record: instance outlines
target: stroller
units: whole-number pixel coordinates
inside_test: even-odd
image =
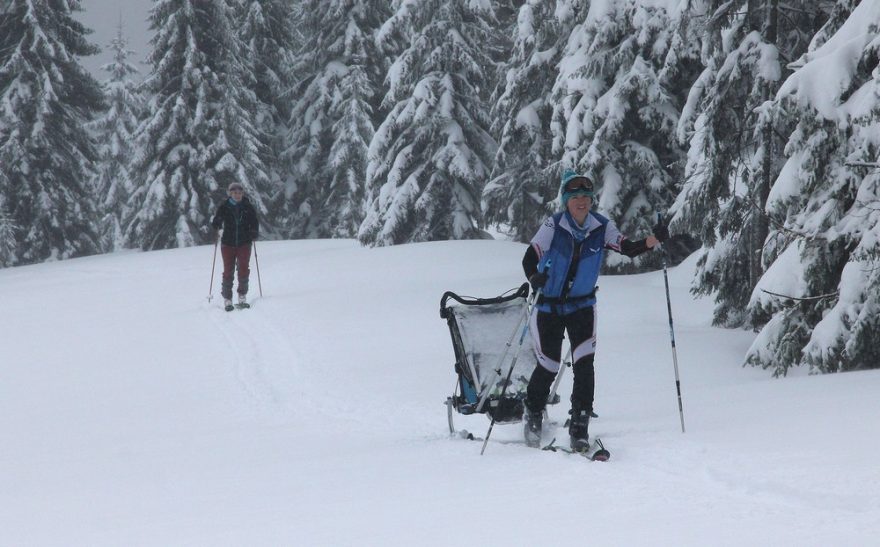
[[[484,414],[496,423],[520,423],[523,415],[523,404],[529,379],[535,365],[535,355],[531,337],[527,331],[530,312],[528,305],[529,284],[525,282],[519,289],[510,291],[498,297],[485,299],[461,296],[448,291],[441,297],[440,316],[447,321],[454,350],[457,381],[453,394],[446,401],[450,434],[455,434],[453,411],[463,415]],[[562,374],[557,375],[548,404],[560,402],[556,390]]]

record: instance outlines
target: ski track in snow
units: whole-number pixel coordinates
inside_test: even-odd
[[[207,248],[113,255],[0,271],[0,288],[11,314],[0,320],[10,339],[0,391],[0,426],[14,442],[0,448],[0,544],[21,545],[448,545],[450,526],[474,545],[602,544],[615,545],[875,545],[880,531],[880,480],[875,461],[880,446],[871,427],[880,411],[880,372],[771,380],[764,371],[739,367],[750,334],[708,327],[711,304],[687,300],[688,266],[671,271],[687,433],[681,434],[672,376],[662,274],[603,278],[602,350],[597,357],[597,409],[590,430],[613,453],[610,463],[589,462],[578,456],[526,448],[520,424],[496,425],[483,457],[481,443],[448,436],[444,401],[454,388],[453,355],[447,327],[437,316],[437,301],[444,290],[489,297],[517,284],[522,246],[496,242],[446,242],[367,250],[347,241],[266,242],[259,250],[270,297],[254,299],[252,309],[229,311],[191,296],[204,291]],[[565,447],[570,371],[559,387],[562,403],[549,408],[550,419],[560,424],[542,438]],[[484,438],[490,423],[485,415],[454,415],[455,427]],[[48,298],[45,308],[31,305],[36,291]],[[164,292],[177,308],[149,296]],[[461,263],[481,264],[479,271],[458,268]],[[461,518],[473,506],[476,518]]]
[[[297,384],[296,372],[305,360],[289,343],[271,320],[267,319],[259,308],[266,304],[256,298],[249,309],[237,309],[230,312],[224,310],[222,303],[206,306],[206,313],[222,334],[233,355],[232,373],[238,384],[252,402],[258,411],[273,414],[286,414],[292,411],[294,395],[290,389]],[[297,397],[300,403],[305,402]]]

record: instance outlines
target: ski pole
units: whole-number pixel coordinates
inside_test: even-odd
[[[560,364],[560,369],[553,384],[549,396],[548,394],[547,404],[551,404],[557,393],[558,388],[561,382],[564,371],[567,366],[572,365],[572,349],[570,345],[567,355],[564,360]]]
[[[530,314],[528,305],[525,311],[521,317],[519,322],[515,325],[514,329],[506,343],[504,351],[498,360],[497,364],[493,370],[494,374],[487,383],[476,408],[476,412],[480,413],[489,397],[491,389],[491,385],[495,382],[496,378],[501,376],[501,367],[511,348],[514,340],[524,321],[528,322]]]
[[[499,398],[499,402],[503,401],[508,386],[510,382],[510,378],[514,369],[519,356],[519,351],[517,350],[514,355],[513,359],[507,373]],[[496,421],[495,416],[493,415],[480,453],[481,457],[484,453]],[[529,330],[529,320],[527,320],[523,326],[517,348],[521,347],[525,337]],[[542,291],[540,288],[531,296],[526,309],[531,310],[533,305],[537,300]]]
[[[209,287],[209,293],[207,298],[210,303],[212,299],[213,281],[215,273],[217,248],[219,241],[219,237],[215,237],[215,244],[212,263],[212,270],[211,279]]]
[[[570,345],[569,349],[564,360],[560,362],[560,369],[553,384],[546,404],[556,404],[552,401],[558,396],[557,393],[565,369],[569,367],[573,367],[572,348]],[[598,418],[598,414],[595,413],[595,411],[591,411],[590,416],[592,418]]]
[[[682,433],[685,433],[685,425],[683,413],[683,407],[681,391],[681,387],[675,339],[669,286],[667,268],[666,251],[665,244],[661,243],[662,259],[667,306],[669,324],[669,328],[676,386],[681,425]],[[659,212],[657,215],[658,223],[662,224],[662,216]]]
[[[258,256],[257,251],[256,241],[253,241],[253,246],[255,261],[256,268],[258,280],[258,286],[259,292],[261,299],[263,296],[261,282],[259,264]]]

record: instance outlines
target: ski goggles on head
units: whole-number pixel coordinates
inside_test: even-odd
[[[578,177],[568,182],[565,187],[563,193],[563,201],[566,202],[573,197],[582,196],[594,197],[595,193],[592,181],[584,177]]]

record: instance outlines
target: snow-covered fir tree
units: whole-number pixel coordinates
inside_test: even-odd
[[[559,65],[560,71],[553,93],[553,113],[554,151],[561,157],[560,168],[571,168],[592,175],[598,186],[598,209],[616,221],[623,232],[633,237],[645,237],[656,222],[656,213],[665,211],[674,198],[677,182],[680,178],[683,152],[676,140],[675,131],[685,91],[694,77],[697,53],[689,38],[680,34],[681,1],[647,2],[628,0],[591,2],[589,10],[571,34]],[[633,261],[620,255],[610,254],[605,266],[612,271],[626,271],[645,267],[659,261],[659,253],[648,253]]]
[[[508,228],[510,237],[519,241],[528,241],[546,216],[552,211],[557,196],[559,171],[552,148],[551,122],[553,107],[550,99],[563,49],[573,26],[579,18],[580,2],[528,0],[520,7],[510,35],[514,36],[514,42],[492,110],[492,134],[498,136],[498,148],[494,161],[491,179],[483,190],[483,211],[486,224],[499,224]]]
[[[211,241],[210,219],[228,184],[234,181],[242,183],[259,213],[266,213],[263,197],[272,192],[271,182],[265,168],[266,141],[254,121],[258,117],[256,97],[244,82],[249,76],[243,57],[244,49],[232,24],[233,9],[241,6],[222,0],[157,0],[151,10],[150,21],[155,34],[149,59],[152,69],[143,85],[150,97],[145,121],[140,124],[135,137],[137,152],[131,171],[135,179],[133,214],[126,224],[126,237],[129,245],[149,249],[189,246]]]
[[[367,215],[358,232],[359,240],[368,245],[387,245],[408,242],[481,237],[480,195],[489,176],[496,144],[489,131],[490,125],[488,98],[496,77],[495,64],[492,60],[494,14],[490,0],[463,2],[394,0],[393,5],[395,12],[383,28],[382,38],[396,33],[408,38],[406,47],[395,60],[387,75],[388,90],[383,103],[389,110],[370,144],[367,174]]]
[[[746,308],[751,293],[764,271],[763,252],[768,233],[768,219],[763,211],[771,183],[782,168],[782,147],[776,134],[785,134],[792,123],[785,117],[774,116],[769,103],[789,69],[784,65],[804,52],[815,29],[811,26],[827,18],[827,1],[803,2],[793,9],[777,0],[757,0],[742,4],[720,0],[710,0],[700,5],[691,5],[692,22],[702,30],[701,47],[704,69],[691,89],[678,129],[679,139],[689,145],[684,184],[672,209],[674,215],[673,230],[697,234],[704,247],[699,259],[694,291],[699,294],[713,294],[716,302],[714,324],[732,327],[742,326],[746,320]],[[700,14],[712,14],[701,19]]]
[[[113,53],[113,61],[101,67],[109,75],[102,85],[109,108],[90,125],[98,143],[99,158],[96,175],[93,182],[98,202],[99,225],[102,251],[110,251],[122,248],[124,242],[123,225],[133,190],[128,169],[133,153],[131,140],[143,111],[144,101],[138,90],[138,82],[134,81],[139,69],[127,59],[135,53],[127,48],[128,41],[124,34],[121,19],[116,34],[109,44],[109,48]]]
[[[90,189],[89,179],[96,154],[93,140],[85,128],[86,124],[103,106],[103,97],[99,85],[78,63],[78,57],[95,54],[99,49],[85,40],[89,31],[72,17],[80,3],[74,0],[7,0],[0,11],[0,195],[4,196],[8,226],[14,226],[15,245],[6,248],[12,255],[4,258],[4,265],[23,264],[92,254],[99,250],[96,228],[95,198]]]
[[[354,237],[363,218],[364,189],[368,147],[374,133],[374,115],[381,98],[381,82],[388,64],[376,47],[375,34],[390,13],[388,1],[366,0],[307,0],[299,3],[297,21],[305,36],[303,47],[298,58],[296,73],[299,79],[289,124],[291,129],[285,155],[290,167],[285,218],[288,233],[293,237]]]
[[[281,161],[293,97],[292,91],[295,53],[300,48],[301,36],[295,31],[294,4],[286,0],[246,0],[243,5],[243,23],[239,32],[246,48],[245,61],[249,76],[246,82],[252,89],[257,101],[258,113],[254,124],[264,136],[268,145],[263,156],[271,190],[265,200],[271,216],[276,217],[281,214],[286,196],[283,190],[287,170]]]
[[[880,355],[876,342],[880,334],[880,94],[880,3],[840,1],[826,27],[814,39],[810,51],[795,64],[802,66],[783,83],[774,105],[779,115],[798,121],[785,146],[787,160],[770,193],[765,211],[773,219],[765,257],[771,262],[752,295],[748,310],[752,323],[763,327],[748,353],[747,362],[773,370],[776,375],[785,375],[793,366],[806,365],[813,372],[831,372],[879,367]],[[851,11],[850,17],[838,29],[840,17]]]
[[[16,232],[19,230],[10,214],[6,202],[6,198],[0,193],[0,268],[13,265],[16,257],[17,243]],[[6,188],[2,180],[4,172],[0,171],[0,188]]]

